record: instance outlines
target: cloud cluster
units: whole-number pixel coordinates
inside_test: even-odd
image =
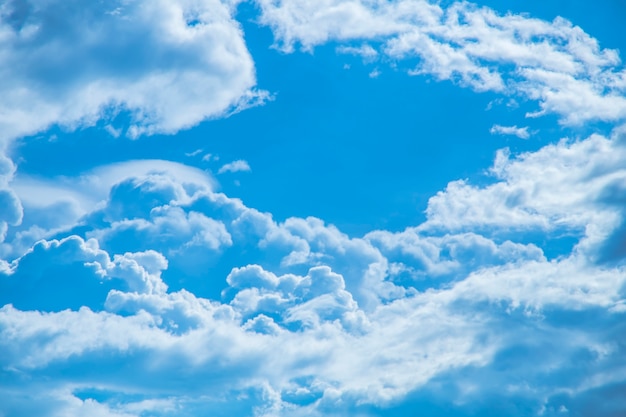
[[[416,403],[438,415],[588,415],[614,416],[625,412],[624,314],[626,310],[625,128],[615,128],[612,135],[562,141],[518,156],[499,150],[485,185],[455,180],[429,200],[425,222],[400,232],[380,230],[353,238],[318,218],[289,218],[282,222],[216,190],[215,180],[201,170],[166,161],[130,161],[97,168],[81,176],[50,179],[15,176],[14,163],[0,156],[0,399],[0,414],[53,416],[232,415],[279,416],[377,415],[389,408]],[[164,2],[126,1],[89,4],[13,0],[0,6],[0,55],[5,57],[0,91],[8,104],[0,108],[1,142],[38,131],[54,123],[73,128],[129,111],[132,121],[125,134],[172,133],[263,97],[254,90],[254,68],[233,13],[237,2],[210,0]],[[565,124],[625,118],[624,77],[616,52],[600,49],[596,41],[562,18],[551,22],[494,12],[465,2],[443,7],[423,1],[308,0],[258,0],[262,22],[270,26],[284,51],[338,41],[338,52],[363,56],[364,61],[420,59],[413,72],[456,81],[480,91],[491,90],[538,100],[542,111],[559,114]],[[242,159],[222,166],[221,173],[251,170]],[[496,125],[493,132],[527,136],[526,129]]]
[[[400,232],[376,231],[354,239],[316,218],[293,218],[280,222],[214,190],[209,180],[176,175],[182,168],[133,174],[121,164],[99,169],[115,179],[103,204],[96,204],[65,237],[40,241],[1,271],[2,303],[0,326],[4,394],[26,389],[46,407],[40,415],[80,415],[80,410],[97,409],[104,415],[155,415],[234,412],[244,415],[333,415],[337,413],[378,413],[396,403],[427,395],[430,407],[439,411],[454,398],[455,411],[477,414],[498,403],[514,402],[534,414],[557,415],[565,410],[579,411],[623,385],[623,349],[615,336],[623,331],[626,276],[620,224],[626,219],[616,187],[622,182],[625,142],[619,128],[612,137],[593,136],[579,141],[565,141],[513,158],[501,152],[492,167],[495,182],[480,187],[456,182],[429,201],[427,222]],[[545,254],[564,233],[576,241],[553,256]],[[33,408],[17,394],[4,410]],[[45,376],[54,374],[54,390]],[[618,411],[626,404],[613,398]],[[168,404],[155,410],[155,401]],[[523,415],[504,408],[508,415]]]
[[[101,119],[113,118],[121,111],[128,111],[132,121],[125,134],[132,137],[144,134],[171,133],[193,126],[205,119],[218,116],[263,99],[265,93],[254,91],[255,79],[254,63],[247,50],[239,24],[231,17],[235,7],[231,2],[218,0],[142,1],[117,1],[109,2],[9,0],[0,6],[0,71],[3,75],[0,84],[0,138],[1,142],[41,131],[54,124],[70,128],[94,124]]]
[[[626,119],[626,75],[616,51],[599,48],[598,41],[563,18],[557,18],[553,22],[512,14],[500,15],[491,9],[466,2],[452,2],[447,8],[424,0],[377,1],[355,0],[328,0],[313,2],[306,0],[257,0],[262,12],[260,21],[272,28],[279,48],[291,52],[298,43],[306,50],[328,42],[340,42],[339,52],[359,54],[366,59],[374,59],[379,53],[388,61],[418,60],[418,64],[408,73],[429,75],[441,80],[451,80],[479,91],[493,91],[538,101],[540,110],[527,115],[533,117],[548,113],[558,114],[564,124],[578,125],[591,120],[617,121]],[[366,41],[379,45],[375,51]]]

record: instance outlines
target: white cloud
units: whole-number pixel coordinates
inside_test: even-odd
[[[528,131],[528,127],[522,127],[520,128],[516,126],[504,126],[496,124],[491,127],[490,132],[491,134],[508,135],[512,135],[522,139],[527,139],[530,137],[530,133]]]
[[[368,233],[365,238],[385,256],[392,264],[389,273],[393,277],[397,275],[408,274],[410,280],[416,283],[422,282],[422,286],[429,288],[441,287],[438,283],[448,283],[450,279],[454,280],[471,272],[478,268],[483,268],[500,265],[530,261],[545,261],[543,251],[534,244],[525,244],[515,243],[509,240],[499,243],[478,234],[471,233],[447,234],[440,236],[432,236],[420,231],[419,227],[411,227],[402,232],[394,233],[386,231],[376,231]]]
[[[179,207],[162,206],[153,208],[148,215],[148,219],[138,218],[112,221],[109,227],[93,232],[87,232],[88,236],[104,242],[109,242],[124,236],[127,240],[126,245],[136,245],[147,246],[167,242],[168,253],[173,254],[184,249],[197,246],[213,251],[232,245],[232,239],[222,222],[215,220],[195,211],[187,212]]]
[[[403,0],[395,2],[374,2],[359,0],[328,0],[316,2],[305,0],[257,0],[262,10],[261,22],[272,28],[278,45],[285,51],[292,51],[298,43],[307,51],[330,40],[348,44],[337,48],[339,52],[357,52],[352,45],[356,42],[377,41],[381,46],[377,52],[395,61],[416,57],[420,59],[420,64],[409,74],[429,74],[440,80],[449,79],[482,91],[494,91],[509,95],[526,97],[539,102],[540,110],[533,114],[554,113],[560,116],[563,123],[577,125],[589,120],[617,121],[626,119],[625,74],[616,51],[600,49],[597,40],[561,17],[549,22],[515,14],[499,15],[491,9],[464,2],[454,2],[446,7],[420,0]]]
[[[138,198],[136,210],[139,210],[143,193],[144,210],[150,211],[155,206],[150,206],[149,198],[159,198],[164,205],[172,201],[182,204],[190,201],[195,193],[203,193],[215,188],[217,182],[208,174],[202,170],[170,161],[158,160],[133,160],[100,167],[84,173],[77,177],[62,177],[46,179],[18,174],[11,182],[11,193],[16,196],[16,206],[4,206],[20,208],[11,217],[14,227],[3,230],[10,235],[12,243],[0,246],[0,257],[11,259],[18,257],[39,239],[47,238],[72,228],[83,216],[103,208],[109,198],[109,193],[113,190],[113,195],[126,192],[132,193],[134,188]],[[108,207],[107,215],[115,216],[115,210],[123,210],[124,201],[116,201]],[[22,205],[29,214],[25,221],[21,221]],[[162,209],[158,216],[163,222],[167,217]],[[114,220],[124,220],[123,216]]]
[[[98,204],[106,200],[113,186],[133,177],[137,182],[137,186],[152,182],[153,189],[159,187],[171,187],[177,198],[184,199],[188,192],[192,194],[199,191],[213,190],[217,183],[210,175],[199,169],[174,162],[163,160],[131,160],[96,168],[77,177],[40,178],[32,176],[18,175],[11,183],[11,187],[15,192],[24,205],[31,207],[48,207],[60,202],[67,200],[75,201],[80,206],[81,214],[87,213],[95,209]],[[168,183],[159,185],[155,183],[160,180]]]
[[[132,123],[126,134],[132,137],[143,134],[170,133],[193,126],[205,119],[220,116],[263,98],[267,94],[253,90],[255,83],[254,65],[245,45],[239,24],[232,18],[233,4],[216,0],[196,1],[188,0],[85,3],[78,0],[42,2],[12,0],[3,4],[0,10],[0,54],[3,58],[0,67],[3,76],[0,82],[0,94],[3,98],[0,108],[0,129],[3,141],[38,132],[53,124],[59,124],[71,128],[93,124],[101,118],[107,119],[124,110],[130,111]]]
[[[123,255],[115,255],[113,260],[107,271],[108,275],[125,280],[130,291],[137,293],[157,294],[164,293],[167,289],[167,285],[165,285],[161,279],[161,272],[168,268],[168,263],[163,255],[150,249],[149,251],[136,253],[126,253]]]
[[[231,162],[224,165],[218,170],[218,174],[222,174],[228,172],[234,173],[237,172],[247,172],[252,171],[247,161],[243,160],[237,160],[232,162]]]
[[[477,271],[458,284],[447,294],[441,294],[456,299],[468,299],[475,303],[485,299],[491,303],[506,302],[512,309],[521,308],[531,312],[535,311],[540,312],[553,308],[575,311],[596,307],[600,307],[610,311],[621,306],[623,294],[620,289],[626,282],[626,271],[622,268],[606,268],[590,265],[585,257],[574,256],[566,259],[549,262],[543,261],[519,262]]]
[[[580,141],[563,140],[556,144],[548,145],[536,152],[527,152],[512,158],[507,150],[499,151],[491,171],[496,180],[493,184],[483,187],[474,186],[462,180],[449,183],[446,189],[431,198],[426,211],[429,220],[421,228],[440,228],[448,230],[476,229],[529,231],[534,230],[553,231],[566,230],[578,236],[584,235],[596,242],[604,238],[619,225],[623,209],[612,200],[619,201],[622,193],[619,184],[626,174],[626,166],[623,158],[626,151],[618,132],[611,138],[595,135]]]
[[[473,326],[430,305],[398,304],[384,308],[374,316],[377,324],[359,336],[346,333],[334,321],[336,312],[344,310],[348,313],[355,308],[349,297],[342,299],[343,290],[339,284],[334,294],[317,294],[288,310],[288,321],[306,321],[307,325],[296,333],[277,327],[265,316],[266,326],[273,326],[276,334],[250,332],[250,326],[243,325],[228,307],[197,298],[185,291],[160,296],[112,291],[107,302],[110,309],[126,311],[126,318],[106,312],[94,312],[86,308],[55,313],[21,312],[9,306],[0,309],[0,332],[6,353],[2,361],[26,372],[30,369],[44,370],[54,363],[65,362],[69,367],[75,357],[90,362],[105,352],[116,357],[125,356],[140,369],[144,366],[136,360],[142,357],[150,359],[151,375],[174,375],[183,372],[206,388],[215,385],[207,376],[216,372],[229,374],[228,385],[235,388],[246,380],[264,379],[279,390],[288,390],[292,380],[313,373],[328,401],[334,402],[333,393],[339,388],[340,395],[369,395],[372,402],[386,401],[422,384],[442,370],[471,363],[480,363],[491,354],[487,351],[473,352]],[[148,392],[141,389],[144,379],[139,372],[124,382],[136,392]],[[44,342],[25,343],[29,335],[41,335],[43,331],[48,336]],[[333,277],[323,267],[309,277]],[[407,336],[406,329],[419,325],[426,327]],[[406,314],[405,319],[398,316],[399,310]],[[189,392],[179,391],[177,395],[189,395]],[[16,348],[18,343],[22,344],[19,354]],[[103,370],[107,375],[115,370]],[[410,361],[403,353],[409,352]],[[302,367],[303,360],[310,364]]]
[[[10,263],[6,271],[0,271],[0,286],[2,293],[0,304],[11,303],[22,309],[38,309],[44,311],[58,311],[68,308],[77,309],[84,305],[96,310],[103,306],[107,292],[121,284],[113,279],[121,280],[125,283],[121,288],[134,292],[164,294],[168,286],[161,280],[161,272],[168,268],[168,262],[161,254],[153,250],[115,255],[111,258],[108,253],[99,247],[99,243],[94,239],[85,240],[78,236],[73,235],[59,240],[40,240],[28,251],[19,258]],[[30,294],[24,299],[18,301],[20,292]],[[61,268],[65,274],[55,274],[53,268]],[[57,289],[54,295],[50,293],[53,289]]]
[[[430,394],[454,408],[488,401],[491,396],[520,403],[532,413],[569,410],[611,395],[601,390],[624,385],[624,350],[615,335],[623,334],[626,274],[624,264],[626,151],[623,132],[617,129],[611,138],[595,135],[583,140],[566,140],[514,157],[500,150],[491,171],[493,181],[481,186],[458,180],[430,199],[425,223],[397,233],[378,231],[352,238],[318,218],[290,218],[281,222],[215,190],[215,181],[201,170],[163,161],[135,161],[98,168],[81,177],[47,180],[14,176],[14,165],[0,158],[0,190],[12,185],[26,213],[65,210],[73,215],[64,224],[51,218],[43,231],[24,223],[14,195],[5,194],[3,249],[17,256],[15,262],[0,261],[0,367],[2,373],[0,413],[39,415],[95,415],[110,416],[225,413],[229,415],[356,415],[361,404],[373,408],[397,403],[411,394]],[[379,2],[350,1],[260,0],[264,20],[287,51],[298,42],[306,49],[333,39],[350,44],[375,39],[387,58],[421,57],[422,65],[414,70],[482,89],[538,99],[544,111],[560,114],[565,123],[624,118],[623,79],[615,52],[599,50],[596,41],[563,20],[548,22],[513,15],[499,16],[485,8],[458,2],[445,9],[420,1]],[[109,101],[135,111],[136,134],[174,131],[230,109],[253,87],[255,77],[237,25],[230,17],[235,3],[179,1],[157,9],[139,2],[112,4],[103,27],[94,28],[95,43],[112,28],[141,37],[159,53],[170,52],[174,57],[203,56],[211,60],[180,68],[176,60],[161,73],[161,54],[147,66],[129,62],[123,76],[89,53],[91,46],[80,41],[70,56],[87,55],[112,93],[101,97],[100,81],[57,73],[62,83],[7,69],[18,82],[0,84],[16,100],[18,113],[34,102],[43,119],[26,129],[29,118],[11,120],[7,137],[25,134],[53,122],[90,124]],[[0,35],[9,37],[2,53],[17,55],[16,36],[31,44],[48,26],[33,27],[29,20],[38,19],[39,9],[23,14],[9,12]],[[549,258],[542,249],[564,234],[575,242]],[[34,78],[44,84],[34,99],[18,88]],[[204,85],[207,67],[211,77],[208,88],[219,98],[207,105],[205,92],[188,86]],[[251,170],[245,160],[224,165],[218,173]],[[81,388],[108,392],[102,399],[78,397]],[[494,126],[495,133],[529,134],[525,128]],[[83,34],[94,7],[73,29]],[[41,52],[68,34],[52,33]],[[169,78],[174,70],[185,75],[176,82]],[[136,50],[122,41],[121,50],[130,53]],[[62,106],[73,98],[77,109]],[[8,221],[17,226],[14,232],[5,229]],[[223,410],[244,403],[243,410]],[[174,101],[163,100],[177,89]],[[154,23],[169,37],[151,29]],[[615,407],[626,409],[622,398]],[[122,17],[135,19],[131,26]]]

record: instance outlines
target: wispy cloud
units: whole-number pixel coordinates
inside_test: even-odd
[[[509,95],[518,94],[539,102],[540,109],[528,116],[556,113],[564,124],[577,125],[589,120],[617,121],[626,119],[626,73],[622,67],[616,50],[600,49],[596,40],[565,19],[558,18],[551,22],[513,14],[499,15],[492,9],[464,2],[454,2],[445,7],[422,0],[403,0],[395,2],[374,3],[361,0],[334,0],[313,3],[306,0],[279,2],[268,0],[258,0],[262,11],[261,22],[271,27],[283,50],[290,52],[299,43],[305,50],[332,41],[349,44],[340,51],[358,52],[352,43],[375,40],[380,43],[379,53],[397,62],[407,59],[420,58],[420,63],[408,72],[415,75],[427,74],[441,80],[451,80],[479,91],[494,91]],[[368,55],[374,55],[368,48],[363,51]],[[572,96],[585,99],[572,100]]]
[[[496,124],[491,127],[490,132],[491,134],[506,135],[511,135],[516,136],[522,139],[527,139],[530,137],[530,133],[528,131],[529,127],[522,127],[520,128],[515,125],[513,126],[504,126]]]
[[[377,68],[373,70],[367,75],[371,78],[378,78],[382,72]]]
[[[341,54],[356,55],[362,57],[365,62],[371,62],[376,60],[379,56],[379,52],[371,46],[367,44],[362,45],[357,47],[353,46],[340,46],[336,48],[336,51]]]
[[[203,150],[201,149],[197,149],[194,151],[185,153],[185,156],[192,157],[196,156],[203,152]]]
[[[121,128],[117,128],[117,129],[110,124],[107,124],[105,127],[106,132],[110,134],[112,137],[117,138],[121,135],[122,131],[122,129]]]
[[[217,156],[212,154],[212,153],[208,153],[204,155],[203,154],[202,161],[207,162],[208,162],[212,160],[217,160],[220,158]]]

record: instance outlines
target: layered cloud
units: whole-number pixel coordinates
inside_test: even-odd
[[[118,1],[102,3],[87,3],[80,1],[47,2],[24,0],[11,0],[0,5],[0,71],[3,75],[0,84],[0,123],[1,139],[6,140],[38,132],[54,124],[72,128],[94,124],[101,119],[113,119],[120,111],[129,112],[131,121],[125,132],[131,138],[142,134],[171,133],[193,126],[205,119],[222,115],[239,107],[244,107],[263,98],[264,94],[253,90],[255,83],[254,65],[245,45],[239,23],[232,19],[234,4],[217,0],[195,1]]]
[[[533,414],[554,415],[570,410],[578,412],[599,399],[611,399],[611,390],[623,388],[623,351],[615,335],[622,331],[626,277],[619,234],[624,215],[613,188],[619,183],[625,142],[619,129],[612,137],[591,136],[585,140],[559,143],[513,159],[501,152],[492,168],[495,184],[480,186],[453,183],[429,203],[427,222],[401,232],[374,231],[362,238],[351,238],[321,220],[293,218],[280,222],[212,189],[211,181],[175,176],[179,170],[152,170],[133,176],[121,164],[99,169],[115,179],[103,204],[96,204],[65,237],[38,242],[26,254],[7,264],[0,279],[3,295],[0,322],[4,394],[26,389],[47,408],[40,415],[77,415],[83,410],[98,409],[105,415],[156,415],[237,412],[243,415],[329,415],[361,412],[376,415],[400,401],[421,401],[422,395],[432,398],[423,405],[443,413],[445,403],[454,400],[454,412],[471,415],[511,401]],[[575,245],[549,257],[544,253],[563,232],[575,238]],[[9,411],[33,408],[18,394],[4,408]],[[211,266],[190,267],[197,259],[211,259]],[[487,207],[491,212],[470,214],[468,207]],[[531,199],[518,196],[529,183]],[[507,415],[526,415],[502,406]],[[54,390],[50,385],[47,375],[54,375]],[[511,227],[526,233],[511,235]]]
[[[352,0],[328,0],[316,2],[305,0],[257,0],[262,12],[261,22],[271,27],[279,47],[286,51],[292,51],[298,43],[305,51],[328,42],[340,42],[338,51],[359,54],[370,60],[379,53],[390,62],[419,61],[408,73],[429,75],[441,80],[452,80],[480,91],[494,91],[538,101],[540,109],[528,115],[533,117],[548,113],[560,115],[562,123],[578,125],[590,120],[620,121],[626,118],[626,75],[616,51],[601,48],[596,40],[563,18],[549,22],[513,14],[501,15],[489,8],[465,2],[454,2],[445,7],[424,0],[376,1]],[[378,52],[368,44],[362,45],[365,40],[378,45]]]
[[[483,187],[476,187],[462,180],[449,183],[446,189],[430,199],[427,210],[428,220],[421,228],[442,228],[448,230],[488,230],[492,233],[505,233],[512,230],[521,232],[532,231],[564,232],[585,237],[581,244],[581,249],[589,240],[595,244],[618,232],[623,214],[620,202],[622,193],[620,184],[623,180],[626,166],[623,161],[623,129],[617,129],[611,138],[594,135],[583,141],[573,141],[563,140],[558,143],[546,146],[538,151],[511,157],[507,149],[499,151],[491,171],[496,180],[493,184]]]

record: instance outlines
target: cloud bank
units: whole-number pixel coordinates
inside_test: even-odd
[[[453,399],[457,411],[469,414],[514,401],[533,414],[558,415],[563,409],[581,410],[623,386],[623,350],[615,336],[622,331],[626,277],[621,246],[624,214],[616,188],[624,171],[624,136],[618,129],[611,138],[598,136],[546,146],[538,152],[513,157],[500,153],[492,168],[495,184],[479,187],[456,182],[429,201],[427,222],[401,232],[374,231],[361,238],[351,238],[316,218],[291,218],[281,223],[197,181],[193,182],[168,171],[131,175],[118,165],[100,169],[118,173],[104,205],[96,206],[74,229],[36,243],[23,255],[6,265],[0,281],[3,307],[0,312],[3,382],[0,388],[11,400],[4,410],[36,409],[24,398],[11,392],[27,390],[37,402],[40,415],[76,415],[95,407],[107,415],[168,415],[170,408],[180,414],[241,412],[245,415],[328,415],[364,412],[378,414],[399,401],[428,394],[433,408]],[[549,257],[543,251],[564,232],[575,238],[574,246]],[[206,271],[230,271],[219,277]],[[196,294],[203,291],[217,295],[211,298]],[[164,400],[166,408],[150,408]],[[45,376],[58,371],[53,382]],[[508,415],[525,415],[508,409]],[[209,288],[198,284],[209,279]],[[184,378],[185,387],[174,382]]]
[[[624,313],[626,309],[624,181],[626,170],[624,75],[616,52],[599,48],[597,41],[563,19],[548,22],[494,11],[463,2],[445,7],[420,1],[259,0],[261,22],[270,26],[284,52],[337,41],[339,53],[360,54],[365,61],[419,59],[410,72],[451,80],[479,91],[492,91],[538,101],[540,113],[556,113],[566,125],[601,120],[615,122],[612,135],[563,140],[517,156],[505,149],[498,152],[484,185],[456,179],[429,200],[424,222],[399,232],[379,230],[354,238],[316,217],[277,220],[221,192],[207,172],[161,159],[110,164],[74,177],[47,179],[20,176],[11,160],[0,157],[0,398],[0,414],[54,416],[230,415],[287,416],[382,415],[419,407],[434,415],[622,415],[625,409]],[[211,1],[91,3],[13,1],[0,6],[3,63],[0,89],[8,99],[0,112],[0,128],[5,142],[57,124],[71,128],[110,119],[115,112],[130,111],[126,135],[172,133],[253,102],[263,94],[254,91],[254,67],[233,14],[236,3]],[[221,172],[250,170],[243,159],[223,166]],[[524,129],[494,125],[495,133],[528,134]]]

